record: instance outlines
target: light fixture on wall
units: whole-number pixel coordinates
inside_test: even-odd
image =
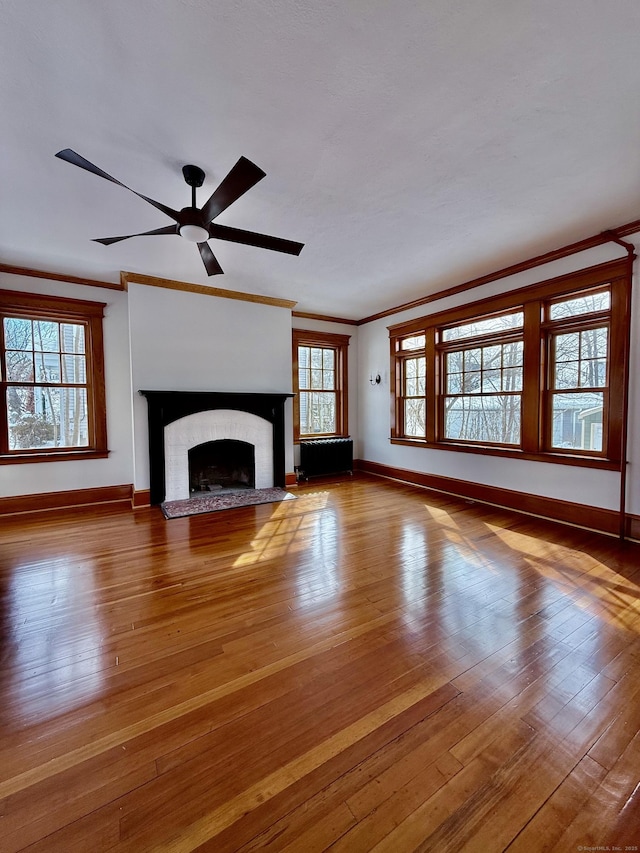
[[[369,381],[372,386],[381,384],[381,378],[380,374],[376,374],[375,377],[371,375],[370,374]]]

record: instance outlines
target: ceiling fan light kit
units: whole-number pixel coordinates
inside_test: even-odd
[[[177,211],[126,186],[71,149],[62,149],[55,156],[120,186],[130,191],[173,219],[175,224],[137,234],[95,239],[100,244],[109,245],[132,237],[171,234],[180,236],[189,242],[196,243],[208,275],[222,274],[223,270],[214,255],[207,241],[211,238],[224,240],[299,256],[304,244],[280,238],[223,225],[212,222],[218,215],[264,177],[266,173],[245,157],[241,157],[201,209],[196,206],[196,189],[204,185],[205,173],[201,168],[192,164],[184,166],[182,170],[185,182],[191,187],[191,205]]]
[[[209,236],[208,230],[201,226],[196,224],[185,224],[180,226],[179,231],[179,235],[188,241],[194,243],[198,243],[205,242]]]

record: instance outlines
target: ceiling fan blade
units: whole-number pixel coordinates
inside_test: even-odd
[[[264,171],[245,157],[241,157],[217,188],[201,210],[205,222],[209,223],[220,213],[252,187],[266,175]]]
[[[205,267],[208,275],[210,276],[223,273],[223,271],[207,242],[203,242],[197,244]]]
[[[93,241],[107,246],[132,237],[143,236],[166,234],[178,234],[178,225],[171,225],[149,231],[136,234],[115,237],[105,238],[94,238]]]
[[[71,149],[65,149],[56,153],[56,157],[68,162],[105,179],[126,189],[133,193],[140,198],[146,201],[164,213],[178,223],[179,217],[179,213],[173,209],[151,198],[137,192],[111,176]]]
[[[280,238],[215,223],[210,223],[209,228],[210,237],[290,254],[299,255],[304,244]]]

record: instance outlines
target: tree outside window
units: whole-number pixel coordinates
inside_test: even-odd
[[[347,422],[347,352],[349,336],[322,333],[293,329],[294,363],[293,367],[294,405],[294,439],[318,437],[343,436],[348,435]]]
[[[623,421],[626,416],[624,380],[628,372],[628,349],[630,270],[628,261],[616,261],[427,317],[390,327],[393,403],[391,442],[502,455],[518,454],[527,458],[615,468],[622,458]]]
[[[29,461],[72,453],[77,454],[106,455],[106,417],[104,406],[102,335],[102,320],[103,303],[92,303],[76,300],[1,291],[0,296],[0,329],[1,351],[0,376],[4,402],[0,410],[0,461]]]
[[[425,341],[425,335],[404,337],[399,343],[398,372],[398,382],[400,391],[399,400],[399,413],[402,420],[402,428],[405,436],[415,438],[424,438],[426,434],[426,395],[427,391],[426,360],[424,355]]]
[[[548,308],[550,340],[551,446],[558,449],[565,448],[581,451],[602,452],[604,444],[604,415],[608,396],[609,374],[609,318],[611,302],[609,289],[550,303]],[[605,324],[589,319],[602,314],[607,319]]]
[[[443,398],[444,420],[444,439],[510,445],[520,444],[523,370],[523,312],[514,312],[443,330],[442,358],[444,381]],[[467,340],[466,344],[460,348],[460,342]]]

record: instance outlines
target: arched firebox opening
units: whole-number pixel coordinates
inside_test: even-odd
[[[245,441],[230,439],[222,439],[203,443],[189,449],[188,453],[189,475],[189,492],[193,495],[204,494],[216,491],[255,488],[255,446]]]

